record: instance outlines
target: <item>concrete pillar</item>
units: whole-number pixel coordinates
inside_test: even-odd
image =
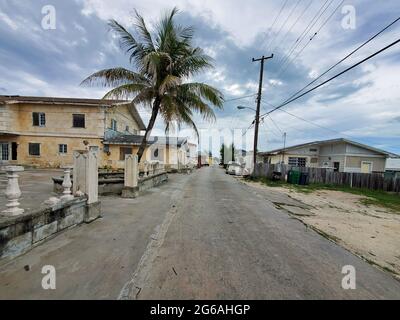
[[[126,155],[125,160],[125,167],[124,178],[125,184],[124,182],[125,187],[137,187],[138,183],[138,159],[137,155]]]
[[[5,193],[5,195],[8,201],[6,205],[7,209],[2,211],[2,215],[9,216],[14,216],[22,214],[25,210],[19,207],[20,203],[18,201],[21,196],[21,192],[19,186],[18,180],[18,176],[17,172],[21,172],[25,169],[21,166],[7,166],[3,168],[7,173],[7,187]]]
[[[126,155],[125,158],[124,181],[124,187],[122,191],[122,195],[120,195],[124,198],[136,198],[138,195],[139,190],[138,185],[138,159],[137,155]]]
[[[74,163],[73,186],[73,194],[76,195],[79,191],[87,195],[88,199],[88,204],[98,202],[98,156],[96,151],[92,150],[84,150],[80,151],[74,151]]]

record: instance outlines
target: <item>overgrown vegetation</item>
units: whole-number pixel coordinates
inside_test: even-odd
[[[341,191],[367,197],[359,201],[365,205],[374,205],[383,207],[389,209],[398,214],[400,214],[400,195],[386,192],[379,190],[374,190],[358,188],[351,188],[348,186],[333,185],[325,184],[319,184],[317,183],[304,186],[300,185],[289,184],[283,181],[273,181],[264,177],[258,178],[249,177],[248,180],[260,182],[270,187],[283,187],[288,188],[295,191],[308,194],[316,191],[325,190]]]

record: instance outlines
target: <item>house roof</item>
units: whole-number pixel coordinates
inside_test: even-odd
[[[113,144],[136,145],[140,145],[142,141],[144,136],[139,135],[125,134],[121,134],[105,139],[103,143],[106,144]],[[187,142],[187,138],[174,137],[169,137],[153,136],[148,139],[147,145],[158,144],[163,144],[167,145],[176,144],[177,146],[181,146]]]
[[[17,95],[0,95],[0,104],[18,104],[22,103],[39,104],[53,105],[66,104],[70,104],[82,106],[92,106],[117,107],[120,105],[128,105],[128,108],[132,116],[135,120],[139,126],[140,130],[145,130],[146,128],[136,108],[133,104],[126,100],[118,100],[98,99],[76,98],[49,97],[21,96]]]
[[[339,139],[334,139],[317,141],[296,145],[284,148],[277,149],[265,152],[261,152],[257,154],[262,155],[260,156],[274,155],[278,154],[284,151],[286,152],[290,150],[297,149],[302,147],[313,146],[319,146],[329,144],[343,143],[347,143],[353,145],[369,150],[373,151],[380,154],[387,156],[393,156],[393,154],[385,151],[384,150],[373,147],[357,142],[348,139],[342,138],[337,138]]]

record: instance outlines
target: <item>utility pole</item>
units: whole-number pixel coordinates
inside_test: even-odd
[[[259,87],[257,99],[257,105],[255,123],[254,145],[253,150],[254,150],[253,161],[253,173],[255,172],[257,155],[258,135],[260,111],[260,108],[262,93],[263,74],[264,70],[264,61],[273,58],[273,53],[272,55],[267,57],[263,56],[261,58],[257,59],[253,58],[251,61],[256,62],[260,61],[260,70]]]
[[[283,145],[282,160],[283,165],[284,163],[285,152],[286,144],[286,138],[287,134],[288,133],[284,132],[283,137]]]

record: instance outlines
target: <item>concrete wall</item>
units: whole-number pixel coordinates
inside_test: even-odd
[[[25,253],[33,247],[48,239],[58,233],[69,228],[76,226],[84,222],[89,222],[100,216],[100,204],[99,202],[88,205],[85,197],[77,198],[67,203],[60,204],[53,208],[47,207],[25,213],[19,216],[8,217],[0,216],[0,261],[6,261]]]

